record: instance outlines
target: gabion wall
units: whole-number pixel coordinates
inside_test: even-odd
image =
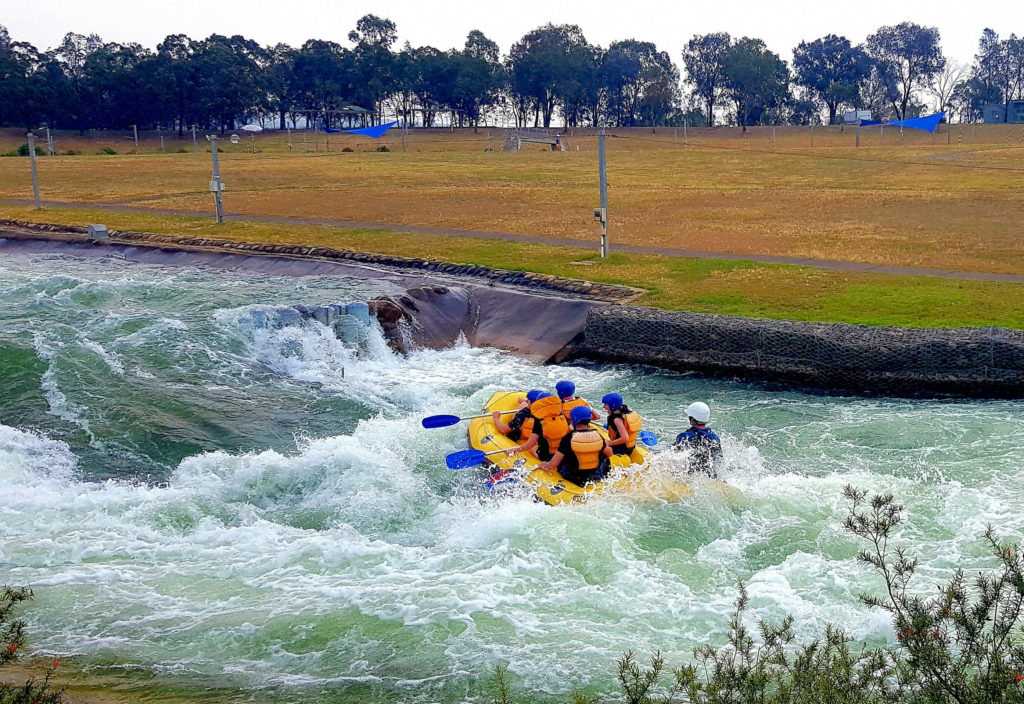
[[[665,311],[638,307],[614,305],[591,310],[583,338],[573,355],[603,361],[650,364],[674,369],[781,382],[833,392],[908,396],[959,395],[975,397],[1024,397],[1024,331],[993,328],[924,329],[781,321]]]

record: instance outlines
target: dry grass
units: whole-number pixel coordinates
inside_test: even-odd
[[[901,147],[897,131],[886,130],[881,148],[875,130],[862,129],[860,149],[854,146],[855,131],[817,127],[811,148],[809,128],[775,128],[756,128],[745,134],[736,129],[686,130],[668,128],[621,130],[607,140],[611,242],[749,255],[766,254],[1024,275],[1024,126],[952,126],[950,135],[907,132]],[[570,151],[555,153],[536,146],[517,153],[501,151],[501,131],[482,130],[411,132],[405,152],[401,132],[389,132],[387,154],[368,151],[378,144],[362,137],[333,135],[329,154],[322,134],[319,152],[301,152],[301,135],[293,132],[291,153],[284,133],[260,135],[253,154],[227,144],[221,156],[226,211],[235,214],[286,216],[481,230],[565,238],[593,244],[600,234],[591,212],[599,202],[595,131],[577,130],[564,137]],[[1020,299],[1020,287],[917,279],[893,279],[721,262],[711,265],[637,256],[580,268],[567,262],[592,257],[591,252],[420,235],[249,224],[215,229],[243,239],[300,238],[368,250],[437,257],[621,281],[648,288],[650,303],[671,307],[785,317],[907,324],[1021,324],[1013,303]],[[152,134],[143,135],[141,155],[96,156],[105,143],[121,151],[134,147],[123,135],[58,135],[57,149],[91,154],[38,159],[43,199],[89,203],[123,203],[143,208],[175,208],[208,215],[213,201],[206,189],[212,166],[205,139],[198,154],[191,153],[191,138],[168,142],[165,154]],[[4,158],[0,160],[0,198],[32,198],[26,159]],[[105,213],[88,216],[123,228],[156,222],[166,232],[207,226],[180,219]],[[16,148],[23,135],[0,130],[0,151]],[[894,297],[871,288],[877,285],[921,293]],[[701,296],[688,295],[681,281],[701,281]],[[873,313],[870,293],[888,302]],[[0,212],[24,217],[28,209],[3,208]]]
[[[747,254],[771,254],[1002,273],[1024,273],[1024,189],[1024,150],[1016,136],[1019,126],[975,128],[975,145],[945,146],[943,137],[908,132],[905,146],[851,147],[852,132],[819,127],[811,150],[808,128],[777,128],[774,152],[771,147],[771,128],[758,128],[744,136],[739,130],[689,130],[687,150],[673,129],[623,131],[608,144],[611,233],[614,242]],[[231,213],[293,216],[496,231],[594,241],[598,233],[591,213],[598,200],[595,139],[591,131],[566,138],[571,151],[486,152],[486,130],[411,134],[407,153],[402,151],[400,132],[391,141],[392,152],[336,152],[344,143],[358,150],[370,147],[361,137],[333,135],[331,153],[285,152],[278,133],[256,139],[257,153],[227,150],[221,156],[226,208]],[[184,209],[204,213],[210,210],[208,153],[153,154],[150,137],[141,156],[73,156],[39,160],[41,188],[45,199],[85,202],[125,202],[143,207]],[[22,159],[0,159],[0,197],[31,198],[31,185]],[[88,141],[62,136],[57,146],[82,146]],[[500,130],[492,130],[492,148],[500,146]]]

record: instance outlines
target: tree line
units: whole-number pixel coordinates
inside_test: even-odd
[[[167,36],[156,48],[105,42],[98,36],[68,33],[57,47],[44,51],[15,39],[0,25],[0,125],[67,129],[142,128],[231,130],[247,122],[280,127],[318,124],[326,128],[393,119],[412,125],[476,126],[487,123],[542,127],[708,125],[835,124],[844,109],[869,109],[876,118],[907,118],[929,107],[947,110],[958,122],[978,122],[984,105],[1024,98],[1024,39],[984,30],[973,63],[966,65],[943,57],[938,30],[909,22],[881,27],[860,45],[833,34],[795,46],[792,66],[755,37],[735,38],[724,32],[692,36],[681,53],[683,71],[652,43],[628,38],[605,47],[589,44],[579,26],[546,24],[527,33],[502,56],[496,43],[477,30],[470,32],[462,49],[396,46],[398,35],[394,21],[366,14],[348,35],[349,47],[329,40],[309,40],[298,48],[282,44],[264,47],[246,37],[214,34],[200,41],[181,34]]]

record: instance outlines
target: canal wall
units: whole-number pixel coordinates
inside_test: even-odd
[[[403,349],[408,343],[441,348],[463,338],[471,344],[501,348],[537,362],[577,359],[653,365],[680,371],[732,377],[834,393],[915,397],[944,395],[978,397],[1024,398],[1024,331],[999,328],[930,329],[794,322],[668,311],[627,304],[640,293],[637,289],[540,274],[326,248],[114,231],[104,240],[88,240],[85,228],[0,220],[0,236],[24,251],[64,251],[85,256],[101,256],[114,251],[128,259],[173,265],[200,264],[278,275],[339,275],[390,280],[397,291],[368,303],[393,347]]]

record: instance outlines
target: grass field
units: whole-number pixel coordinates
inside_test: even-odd
[[[611,244],[624,243],[731,253],[729,260],[698,260],[618,254],[602,262],[589,250],[374,230],[236,223],[216,226],[209,219],[91,211],[42,211],[0,204],[0,216],[54,222],[101,221],[115,228],[204,234],[250,240],[302,242],[531,270],[634,285],[650,291],[641,302],[670,308],[782,318],[910,325],[1002,325],[1024,329],[1024,288],[1020,285],[847,273],[743,262],[744,255],[769,254],[993,273],[1024,274],[1024,126],[961,126],[931,134],[893,131],[863,128],[857,148],[855,129],[816,128],[812,148],[809,128],[686,130],[668,128],[620,130],[607,140]],[[567,134],[567,152],[550,152],[538,146],[518,152],[501,152],[502,129],[446,131],[389,133],[386,154],[365,138],[332,134],[330,153],[323,134],[316,153],[311,136],[293,133],[290,152],[285,133],[259,135],[250,154],[248,138],[235,147],[226,141],[220,158],[227,213],[303,217],[494,231],[596,242],[600,233],[591,211],[598,205],[597,142],[593,129]],[[208,144],[193,154],[191,139],[165,139],[164,154],[154,134],[144,135],[138,157],[126,135],[59,135],[55,149],[82,154],[37,159],[43,200],[183,209],[207,216],[212,212]],[[27,159],[0,158],[0,198],[32,198]],[[0,153],[16,149],[24,134],[11,130],[0,132]],[[97,155],[103,145],[128,154]]]

